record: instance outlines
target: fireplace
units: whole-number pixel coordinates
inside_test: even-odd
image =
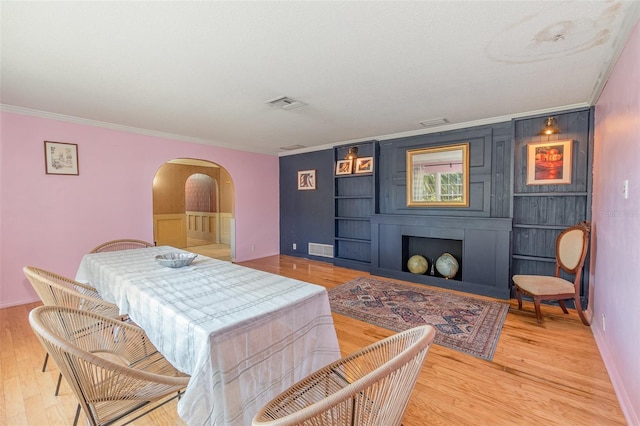
[[[371,273],[376,275],[504,299],[510,299],[510,246],[512,223],[511,218],[495,218],[394,215],[378,214],[371,216]],[[455,257],[459,265],[458,273],[452,279],[445,279],[435,269],[434,276],[430,275],[432,261],[446,252]],[[426,274],[415,274],[408,271],[407,260],[413,254],[422,254],[429,262],[429,268]]]
[[[449,279],[462,281],[462,273],[463,269],[462,260],[462,255],[463,251],[462,240],[437,238],[422,237],[409,235],[402,235],[402,270],[406,272],[410,272],[407,267],[407,262],[410,257],[417,254],[426,258],[429,264],[429,268],[425,274],[437,277],[443,277],[435,267],[435,262],[442,254],[447,253],[451,254],[457,261],[459,266],[458,271],[455,276]]]

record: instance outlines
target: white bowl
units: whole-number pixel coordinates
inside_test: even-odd
[[[197,256],[197,254],[189,253],[176,252],[174,253],[169,253],[161,255],[157,255],[155,258],[161,265],[173,268],[178,268],[190,265]]]

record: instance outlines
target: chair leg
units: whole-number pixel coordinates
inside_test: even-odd
[[[60,372],[59,375],[55,392],[55,396],[58,396],[59,392],[60,384],[61,386],[62,375]]]
[[[78,404],[75,415],[74,419],[73,426],[77,426],[78,421],[81,407],[80,408],[80,404]]]
[[[49,356],[48,352],[46,352],[44,362],[42,369],[42,372],[45,372],[46,370],[46,368]]]
[[[564,313],[567,314],[569,313],[564,302],[564,300],[558,300],[558,302]]]
[[[590,326],[591,321],[590,320],[587,316],[585,312],[582,308],[580,300],[577,296],[574,299],[575,306],[579,316],[582,322],[585,326]]]
[[[518,309],[521,310],[522,310],[522,298],[520,290],[518,286],[516,284],[515,289],[516,297],[518,301]]]
[[[542,322],[542,317],[541,312],[540,299],[536,297],[533,298],[533,299],[535,310],[537,321],[540,325]]]

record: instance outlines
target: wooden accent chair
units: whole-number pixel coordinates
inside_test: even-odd
[[[29,266],[22,268],[25,275],[40,298],[44,305],[55,306],[63,306],[92,311],[107,316],[117,318],[121,320],[127,320],[127,315],[121,316],[117,306],[102,299],[96,289],[90,286],[60,275],[41,269]],[[46,353],[42,369],[43,373],[45,371],[50,353]],[[60,374],[56,388],[55,395],[58,395],[62,376]]]
[[[131,422],[150,411],[179,396],[188,383],[190,377],[175,369],[155,348],[141,328],[102,315],[61,306],[40,306],[31,311],[29,319],[32,328],[42,344],[54,360],[70,385],[79,403],[75,416],[74,426],[78,423],[80,408],[84,411],[88,424],[95,425],[111,424],[125,417]]]
[[[89,253],[95,253],[133,249],[151,247],[155,246],[153,244],[142,240],[130,239],[119,239],[105,242],[92,249]]]
[[[428,325],[413,328],[394,335],[366,347],[323,368],[301,380],[275,398],[258,412],[252,421],[253,426],[280,425],[372,425],[387,426],[400,425],[412,391],[430,346],[435,336],[435,329]]]
[[[584,221],[561,232],[556,241],[556,261],[555,276],[525,275],[516,275],[512,277],[515,287],[515,293],[518,300],[518,308],[522,310],[522,294],[529,296],[533,299],[538,324],[542,322],[540,304],[542,300],[557,300],[564,313],[568,314],[564,300],[573,299],[579,316],[584,325],[590,326],[590,322],[582,308],[580,298],[580,285],[583,267],[586,257],[589,243],[590,225],[589,221]],[[573,283],[560,277],[561,270],[574,276]]]

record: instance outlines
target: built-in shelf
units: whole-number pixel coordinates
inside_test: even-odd
[[[349,148],[354,146],[358,148],[358,157],[373,157],[373,172],[369,173],[341,175],[335,175],[334,182],[334,205],[335,213],[334,220],[335,224],[334,245],[334,264],[361,270],[369,270],[371,259],[371,238],[370,217],[378,212],[377,189],[377,174],[378,144],[375,140],[362,143],[352,144],[334,148],[334,163],[345,158]]]

